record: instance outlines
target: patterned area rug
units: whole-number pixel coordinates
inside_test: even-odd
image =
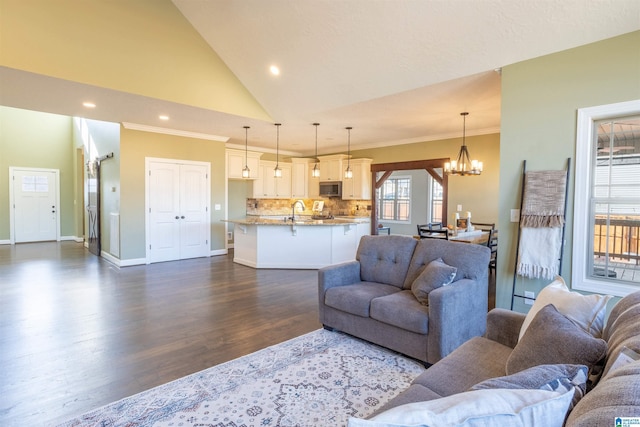
[[[96,426],[125,426],[226,427],[345,426],[350,416],[365,417],[407,387],[414,378],[424,371],[424,367],[417,362],[390,351],[343,334],[320,329],[305,335],[188,376],[113,403],[63,423],[59,427]]]

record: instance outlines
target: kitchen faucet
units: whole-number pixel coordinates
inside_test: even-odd
[[[295,220],[295,209],[296,205],[300,204],[302,208],[303,212],[306,208],[303,201],[301,200],[296,200],[292,205],[292,212],[291,221],[294,222]]]

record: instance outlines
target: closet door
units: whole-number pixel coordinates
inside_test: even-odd
[[[208,230],[209,226],[208,197],[208,180],[206,167],[201,165],[181,165],[180,172],[180,205],[179,209],[180,213],[179,229],[180,241],[180,259],[208,256]]]
[[[147,239],[149,262],[159,262],[180,259],[180,164],[161,162],[152,162],[148,174],[148,194],[150,207],[148,211],[149,221],[149,231]]]
[[[209,256],[209,196],[210,190],[208,165],[196,163],[175,163],[170,160],[148,161],[147,198],[148,202],[147,213],[147,259],[150,263]]]

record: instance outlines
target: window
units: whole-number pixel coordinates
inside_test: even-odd
[[[574,230],[572,288],[582,290],[623,296],[640,288],[640,100],[624,103],[581,109],[578,114],[575,205],[574,212]]]
[[[430,212],[431,222],[443,222],[442,208],[443,206],[443,188],[433,177],[429,176],[429,180],[431,184],[431,207]]]
[[[378,190],[377,198],[378,208],[378,219],[383,220],[410,221],[411,203],[410,199],[411,191],[411,177],[394,177],[388,178]]]

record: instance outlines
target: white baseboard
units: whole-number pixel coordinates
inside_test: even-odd
[[[210,256],[213,256],[224,255],[228,254],[228,250],[226,249],[220,249],[218,250],[213,250],[210,252]]]
[[[146,258],[132,259],[122,260],[105,251],[101,251],[101,257],[118,267],[124,267],[138,265],[146,265]]]
[[[78,243],[80,243],[84,242],[84,238],[75,236],[61,236],[60,239],[60,241],[74,241]]]
[[[4,245],[11,244],[11,241],[9,240],[0,240],[0,245]]]

